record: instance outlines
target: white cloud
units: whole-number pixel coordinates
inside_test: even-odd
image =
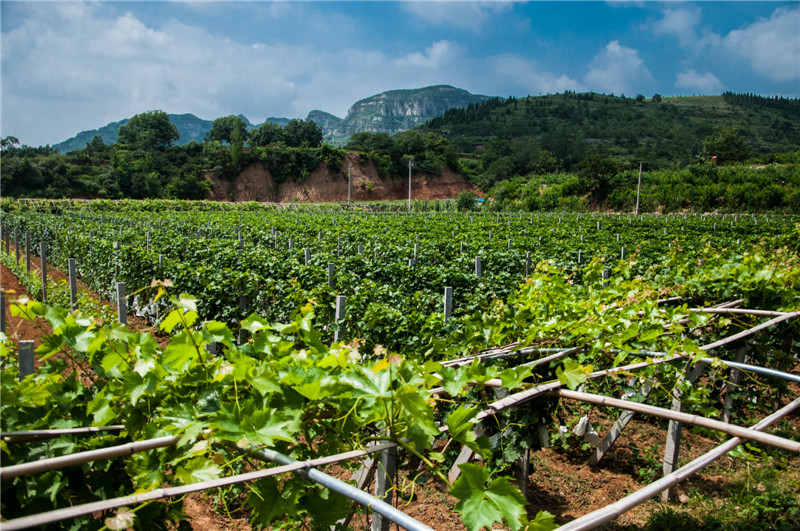
[[[564,74],[555,74],[541,70],[537,64],[523,57],[512,55],[502,55],[489,60],[496,79],[502,79],[506,83],[518,88],[517,94],[559,93],[567,90],[578,91],[585,91],[586,89],[580,82]]]
[[[696,39],[694,27],[700,22],[701,14],[701,8],[694,9],[668,9],[663,12],[663,18],[653,23],[651,28],[654,34],[658,36],[669,35],[676,37],[681,47],[687,48],[695,44],[697,39]]]
[[[777,81],[782,81],[800,78],[800,8],[794,6],[775,9],[769,19],[763,19],[741,29],[732,31],[720,39],[714,39],[710,42],[716,42],[725,50],[747,60],[754,71]]]
[[[723,86],[720,80],[709,71],[702,75],[692,68],[686,71],[679,73],[676,80],[675,86],[680,88],[693,89],[701,93],[716,93],[720,91]]]
[[[403,57],[399,58],[395,61],[396,66],[401,67],[418,67],[431,69],[438,68],[451,64],[456,59],[460,52],[457,45],[449,41],[444,40],[435,42],[423,52],[412,52]]]
[[[471,30],[479,30],[489,19],[498,14],[506,11],[512,7],[513,2],[497,1],[481,1],[463,2],[443,0],[435,1],[411,1],[401,3],[404,9],[426,24],[437,26],[448,26]]]
[[[653,80],[652,76],[640,58],[637,50],[622,45],[615,40],[608,43],[594,58],[591,63],[589,72],[584,76],[583,83],[591,90],[600,92],[622,94],[628,93],[630,96],[634,91],[633,86],[640,87],[651,84]]]
[[[3,35],[3,129],[30,143],[56,143],[83,129],[90,129],[152,108],[174,113],[190,112],[206,119],[239,112],[251,117],[299,115],[291,103],[297,94],[297,84],[308,78],[309,73],[324,66],[318,51],[301,46],[268,45],[263,43],[238,43],[175,20],[167,21],[159,28],[149,27],[129,13],[118,15],[97,5],[75,4],[49,4],[28,17],[15,29]],[[43,119],[31,120],[30,116],[17,112],[17,106],[33,109],[37,100],[44,105],[57,100],[64,102],[65,111],[46,117],[51,123],[44,127]]]

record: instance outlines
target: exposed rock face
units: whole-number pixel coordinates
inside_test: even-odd
[[[346,154],[341,171],[332,173],[324,166],[314,171],[303,182],[287,181],[276,186],[271,176],[260,162],[248,166],[234,181],[227,181],[208,175],[214,186],[206,199],[222,201],[237,201],[283,202],[296,201],[321,202],[346,202],[348,198],[348,176],[346,168],[351,166],[350,183],[350,196],[352,201],[393,200],[408,198],[408,178],[380,178],[376,168],[370,160],[361,158],[358,154]],[[474,186],[467,183],[461,175],[445,169],[441,175],[412,174],[412,199],[441,199],[452,198],[467,188],[481,194]]]
[[[410,129],[442,114],[452,108],[461,108],[489,99],[489,96],[475,95],[465,90],[446,85],[440,85],[418,89],[388,91],[356,102],[349,110],[347,116],[332,129],[326,131],[323,127],[323,134],[329,139],[333,140],[346,138],[357,132],[385,132],[391,134]]]

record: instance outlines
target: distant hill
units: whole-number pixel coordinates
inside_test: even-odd
[[[326,112],[318,110],[312,110],[306,118],[306,121],[313,121],[322,129],[324,138],[328,134],[333,130],[342,122],[343,119]]]
[[[357,132],[385,132],[391,134],[411,129],[445,113],[448,109],[459,109],[488,100],[489,96],[473,94],[465,90],[446,85],[439,85],[416,89],[405,89],[388,91],[358,101],[349,109],[346,117],[338,122],[329,120],[327,130],[322,124],[324,137],[334,145],[346,142],[351,135]]]
[[[343,119],[321,110],[312,110],[305,120],[312,120],[321,127],[325,140],[335,145],[343,145],[353,133],[361,131],[396,133],[410,129],[441,115],[449,109],[460,108],[487,100],[488,96],[475,95],[452,86],[440,85],[426,88],[388,91],[356,102],[350,109],[347,116]],[[80,132],[75,136],[51,147],[63,154],[83,148],[96,136],[100,136],[107,145],[117,141],[117,129],[129,120],[124,119],[118,122],[112,122],[98,129]],[[199,118],[192,114],[169,114],[170,121],[177,126],[180,136],[177,144],[184,145],[193,140],[201,142],[211,127],[212,121]],[[284,126],[289,122],[289,118],[269,117],[266,121]],[[238,115],[244,119],[249,128],[254,127],[244,116]]]
[[[84,148],[96,136],[100,136],[106,145],[117,142],[117,129],[128,122],[127,118],[117,122],[112,122],[98,129],[84,131],[69,139],[52,146],[61,153],[67,153]],[[212,121],[199,118],[191,113],[177,115],[169,114],[170,122],[176,125],[180,136],[177,145],[184,145],[192,141],[202,142],[205,135],[211,128]],[[268,121],[273,121],[282,125],[288,123],[289,119],[279,118],[268,118]],[[245,122],[248,128],[254,127],[245,116],[239,115]]]
[[[716,96],[633,98],[592,93],[568,93],[505,99],[494,98],[465,108],[448,110],[440,117],[431,120],[422,127],[446,136],[459,152],[482,154],[487,146],[503,156],[503,142],[519,156],[545,148],[569,167],[594,152],[646,161],[653,167],[666,167],[691,162],[699,152],[703,140],[718,127],[734,127],[739,131],[752,155],[800,150],[800,100],[727,93]]]

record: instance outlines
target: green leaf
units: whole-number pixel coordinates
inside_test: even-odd
[[[322,387],[322,380],[316,380],[311,382],[300,385],[294,386],[294,389],[303,396],[311,400],[317,400],[332,395],[332,390]]]
[[[167,314],[167,315],[161,322],[159,326],[161,330],[169,334],[171,334],[174,329],[177,325],[182,323],[181,316],[181,311],[177,309],[174,309]]]
[[[663,334],[662,329],[654,328],[646,331],[639,335],[638,340],[641,342],[646,342],[651,341],[656,338]]]
[[[501,372],[500,377],[503,386],[510,390],[518,388],[522,386],[524,380],[532,375],[534,367],[530,366],[517,366],[519,367],[508,368]]]
[[[455,410],[447,417],[447,424],[450,435],[457,441],[467,446],[486,460],[491,456],[491,444],[488,438],[483,436],[478,438],[475,433],[476,424],[470,421],[480,412],[480,407],[476,406],[471,408],[462,407]]]
[[[169,369],[179,372],[184,372],[188,367],[197,362],[199,358],[199,354],[193,337],[189,331],[183,330],[172,338],[170,343],[163,353],[162,364]]]
[[[352,501],[341,495],[324,488],[320,488],[314,490],[302,499],[302,506],[313,516],[315,528],[319,529],[333,525],[339,520],[345,518],[353,512]]]
[[[560,367],[556,369],[556,375],[561,383],[568,386],[571,390],[575,390],[579,385],[587,381],[587,374],[591,373],[593,369],[592,365],[583,366],[572,360],[568,359],[564,361],[564,370]]]
[[[253,520],[262,526],[267,527],[277,518],[282,518],[288,515],[297,516],[297,504],[294,498],[288,500],[284,499],[281,492],[278,488],[278,480],[272,476],[258,480],[250,485],[250,493],[247,499],[248,504],[254,509],[253,516]]]
[[[206,343],[220,343],[225,345],[230,348],[232,347],[235,341],[233,334],[230,330],[224,323],[217,321],[211,321],[206,323],[202,330],[202,334],[203,338]]]
[[[439,435],[439,430],[435,423],[432,406],[430,402],[430,396],[427,392],[412,385],[405,385],[395,396],[396,400],[401,404],[402,408],[400,417],[407,421],[408,427],[407,435],[415,445],[418,450],[428,447],[433,437]]]
[[[449,395],[453,397],[459,396],[468,387],[468,383],[470,380],[469,372],[467,367],[454,368],[450,367],[442,367],[440,371],[443,379],[441,383],[442,386]]]
[[[241,328],[253,334],[261,330],[270,328],[270,325],[268,321],[253,313],[246,319],[241,323]]]
[[[552,531],[558,528],[560,526],[554,522],[554,515],[546,511],[539,511],[533,521],[528,521],[524,528],[524,531]]]
[[[514,486],[509,478],[497,478],[489,484],[490,476],[488,470],[479,465],[465,463],[460,466],[461,474],[454,484],[449,493],[460,500],[456,506],[456,510],[462,515],[462,520],[469,531],[474,531],[487,527],[491,528],[493,524],[505,521],[512,529],[517,530],[523,527],[526,501],[518,489]]]
[[[87,414],[91,414],[93,418],[92,426],[104,426],[113,420],[116,415],[112,408],[108,398],[103,394],[98,394],[87,404]]]
[[[182,293],[174,304],[178,307],[184,309],[188,312],[197,312],[197,298],[190,294]]]
[[[103,357],[101,364],[106,373],[115,376],[122,374],[121,368],[128,368],[128,361],[119,353],[115,351],[111,351]]]
[[[219,478],[222,472],[221,468],[205,457],[195,457],[187,462],[186,465],[179,467],[175,474],[176,479],[186,484],[208,481]]]

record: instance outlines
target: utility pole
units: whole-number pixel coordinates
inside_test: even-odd
[[[639,212],[640,196],[641,183],[642,173],[642,161],[640,161],[639,172],[638,181],[636,206],[635,213],[638,217]]]
[[[409,187],[408,206],[408,210],[410,213],[411,209],[411,168],[413,164],[413,161],[409,159],[408,166],[409,172],[408,176],[409,180]]]
[[[350,205],[351,199],[351,166],[349,163],[348,168],[348,205]]]

